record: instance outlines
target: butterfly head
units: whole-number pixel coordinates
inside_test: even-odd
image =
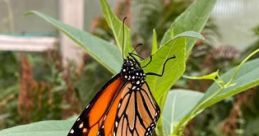
[[[134,57],[131,56],[124,59],[123,64],[121,71],[121,73],[124,79],[125,79],[132,82],[132,84],[136,84],[139,85],[144,83],[145,75],[145,74],[139,63]]]

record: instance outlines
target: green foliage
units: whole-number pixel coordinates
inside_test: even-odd
[[[187,40],[192,38],[201,39],[203,38],[200,34],[193,32],[184,32],[174,37],[164,45],[156,52],[152,55],[152,61],[148,66],[148,67],[144,69],[147,72],[161,73],[164,64],[166,59],[175,56],[176,58],[166,64],[165,74],[161,77],[152,76],[148,77],[147,76],[147,81],[149,84],[149,86],[152,91],[154,96],[157,100],[159,104],[163,109],[164,105],[164,100],[167,95],[168,91],[175,82],[176,80],[180,78],[185,70],[186,54],[186,52]]]
[[[216,73],[209,76],[210,79],[216,80],[204,94],[192,91],[180,90],[168,91],[182,75],[185,71],[186,63],[188,57],[197,39],[204,39],[199,33],[204,27],[212,10],[216,0],[196,0],[186,11],[177,18],[164,35],[160,44],[158,44],[157,39],[156,32],[153,33],[153,40],[152,61],[144,70],[147,72],[161,73],[163,65],[168,58],[175,56],[176,58],[169,61],[166,65],[165,74],[161,77],[147,77],[147,81],[155,98],[158,102],[162,110],[162,115],[157,127],[157,134],[162,136],[163,135],[181,136],[188,122],[204,110],[210,106],[229,97],[253,87],[259,85],[259,59],[255,59],[246,63],[249,57],[259,51],[256,51],[247,58],[239,65],[220,76]],[[117,47],[86,32],[83,32],[54,19],[42,13],[35,11],[29,12],[38,16],[48,22],[61,31],[77,43],[80,47],[84,48],[86,52],[107,69],[114,74],[119,71],[122,62],[121,51],[126,55],[132,49],[130,39],[130,34],[129,29],[125,26],[125,47],[123,47],[122,28],[122,23],[111,10],[107,4],[106,0],[101,0],[102,7],[106,20],[112,31],[117,43]],[[33,134],[34,135],[65,135],[74,121],[70,121],[64,120],[62,121],[49,121],[21,126],[0,131],[0,135],[5,135],[20,136]],[[142,65],[146,64],[149,59],[148,58],[140,62]],[[204,76],[206,79],[209,77]]]
[[[231,80],[233,75],[237,72],[238,72],[238,76],[232,81],[233,85],[231,86],[224,87],[220,87],[216,82],[208,89],[204,95],[200,95],[200,99],[197,99],[189,103],[188,109],[187,107],[183,105],[185,108],[185,112],[177,112],[178,109],[174,108],[176,109],[171,113],[181,113],[180,118],[173,122],[171,123],[174,125],[172,130],[170,132],[174,135],[179,135],[179,133],[182,133],[180,129],[183,129],[187,123],[201,112],[210,106],[229,97],[239,93],[255,86],[259,85],[259,70],[254,68],[259,66],[259,59],[255,59],[246,63],[241,67],[240,72],[237,71],[238,67],[238,66],[232,69],[221,76],[222,78],[226,83]],[[171,114],[173,116],[177,116],[179,117],[179,115],[175,115]]]
[[[36,65],[37,69],[30,71],[30,65],[26,71],[28,72],[25,76],[29,77],[33,76],[29,72],[32,72],[35,77],[38,81],[31,80],[27,80],[28,83],[31,83],[31,86],[27,85],[27,90],[22,87],[21,77],[21,73],[24,72],[20,65],[21,65],[21,61],[20,57],[22,53],[3,52],[0,58],[3,65],[0,65],[0,71],[4,73],[0,77],[1,82],[0,93],[0,118],[0,127],[4,128],[28,122],[37,121],[45,119],[54,119],[52,118],[60,119],[60,97],[63,96],[52,88],[53,82],[49,81],[46,77],[50,77],[52,76],[46,69],[50,68],[44,62],[39,55],[27,54],[30,61],[34,61],[34,65],[32,67]],[[28,113],[23,117],[18,111],[18,107],[20,106],[18,98],[21,94],[21,90],[29,91],[32,98],[23,103],[29,103],[33,101],[35,107],[34,107],[33,111],[29,111],[32,109],[25,109]],[[25,116],[28,117],[29,115],[29,121],[25,121]],[[59,85],[55,84],[56,88]],[[39,72],[45,72],[43,74]]]
[[[165,73],[162,78],[156,77],[148,77],[147,80],[154,95],[162,109],[163,109],[166,97],[169,90],[176,81],[181,77],[185,70],[185,65],[188,55],[194,44],[197,39],[201,38],[197,33],[192,36],[196,38],[195,40],[185,31],[195,31],[199,32],[204,28],[205,24],[208,19],[211,12],[216,1],[217,0],[212,0],[208,1],[204,0],[198,0],[193,3],[184,13],[179,16],[163,36],[158,52],[153,55],[153,60],[149,67],[146,67],[151,69],[145,71],[151,71],[157,73],[161,72],[162,64],[165,62],[160,60],[165,60],[169,57],[175,55],[177,59],[175,63],[169,63],[168,67],[173,69],[166,69]],[[162,130],[162,123],[158,123],[158,130]],[[190,38],[176,38],[181,36],[186,37]],[[162,135],[162,131],[159,131],[159,134]]]
[[[1,52],[0,55],[0,63],[1,61],[0,68],[0,78],[1,76],[0,83],[0,89],[6,88],[7,87],[13,84],[15,83],[13,82],[17,82],[17,73],[18,73],[17,69],[19,66],[18,67],[18,62],[14,53],[8,52]]]

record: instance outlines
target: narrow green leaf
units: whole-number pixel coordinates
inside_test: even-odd
[[[196,91],[181,89],[175,89],[170,91],[167,97],[166,104],[165,102],[165,107],[162,118],[164,132],[163,132],[165,136],[168,136],[173,134],[174,128],[179,122],[183,117],[185,115],[193,109],[197,104],[202,97],[203,97],[203,93]]]
[[[27,13],[36,15],[52,25],[57,29],[61,31],[69,37],[88,53],[91,56],[97,61],[110,71],[115,74],[119,71],[122,63],[122,59],[120,51],[114,45],[99,38],[90,34],[91,33],[84,32],[80,30],[65,24],[57,20],[42,13],[35,11],[31,11]]]
[[[182,76],[185,78],[195,80],[216,80],[217,77],[219,77],[219,75],[218,71],[205,75],[201,76]]]
[[[153,29],[153,33],[152,44],[152,56],[156,51],[157,53],[158,48],[157,35],[156,31],[157,30]]]
[[[106,20],[113,33],[114,36],[117,44],[121,51],[123,51],[124,55],[129,55],[127,54],[133,50],[131,42],[131,36],[129,28],[125,25],[124,26],[124,35],[123,32],[123,23],[112,11],[106,0],[100,0],[103,13]]]
[[[177,35],[186,31],[192,31],[201,32],[201,31],[204,27],[217,0],[196,0],[185,12],[180,15],[170,27],[162,38],[161,45],[163,45],[176,35]],[[189,53],[191,50],[195,42],[194,38],[187,41],[189,42],[188,43],[187,52]]]
[[[75,120],[76,119],[68,119],[70,120],[54,121],[43,121],[35,123],[27,124],[29,125],[23,125],[6,129],[0,131],[0,136],[64,136],[68,134],[69,130],[73,124]]]

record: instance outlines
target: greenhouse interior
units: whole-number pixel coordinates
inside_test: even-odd
[[[0,136],[144,136],[259,136],[259,12],[259,0],[72,0],[0,0]]]

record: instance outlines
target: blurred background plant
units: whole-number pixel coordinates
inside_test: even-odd
[[[72,61],[68,68],[64,69],[62,65],[62,60],[58,51],[47,51],[49,52],[39,54],[34,53],[8,52],[0,52],[0,128],[5,128],[20,124],[50,119],[61,119],[69,117],[75,113],[79,113],[82,106],[89,102],[89,101],[106,81],[112,76],[109,72],[87,55],[83,56],[84,63],[79,68],[74,66]],[[257,127],[259,124],[259,104],[257,100],[259,96],[258,87],[219,103],[208,109],[197,117],[190,123],[185,131],[185,135],[216,136],[220,136],[224,135],[228,136],[243,135],[254,136],[259,134]],[[154,27],[157,31],[158,42],[162,39],[162,34],[166,31],[172,21],[192,3],[192,0],[132,0],[117,0],[115,5],[116,13],[120,18],[128,16],[127,24],[133,31],[133,46],[142,43],[145,45],[137,50],[144,56],[149,56],[153,29]],[[202,33],[206,38],[206,40],[197,42],[187,64],[185,75],[195,76],[210,73],[220,69],[222,73],[226,71],[240,62],[244,56],[259,48],[259,39],[250,45],[247,45],[245,50],[239,50],[233,45],[216,45],[221,36],[216,25],[211,17]],[[103,17],[97,17],[92,23],[91,31],[94,34],[109,41],[114,41],[112,34]],[[182,88],[204,92],[211,85],[211,81],[203,81],[180,79],[173,88]],[[252,30],[258,38],[258,27]]]

